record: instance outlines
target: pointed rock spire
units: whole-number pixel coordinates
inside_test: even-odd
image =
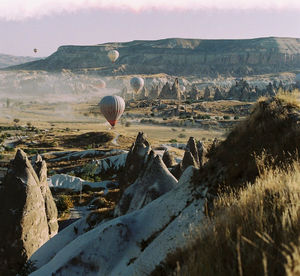
[[[49,240],[49,236],[47,220],[45,209],[45,204],[40,187],[39,179],[34,170],[25,153],[19,149],[16,154],[15,158],[12,162],[7,174],[3,182],[0,192],[0,275],[16,275],[18,271],[22,266],[36,250]]]

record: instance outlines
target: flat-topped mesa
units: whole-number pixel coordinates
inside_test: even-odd
[[[126,189],[123,194],[120,201],[115,210],[115,216],[120,216],[134,211],[142,208],[146,205],[159,197],[172,189],[177,186],[177,181],[175,177],[171,174],[159,155],[155,155],[152,150],[149,155],[148,159],[144,168],[135,182]]]
[[[57,208],[47,181],[47,165],[40,155],[37,155],[37,157],[34,166],[35,171],[39,179],[41,192],[44,199],[45,205],[45,209],[46,213],[49,232],[49,237],[51,238],[58,233],[58,224],[57,219],[58,213]]]
[[[5,177],[0,193],[0,275],[16,275],[18,271],[22,266],[36,250],[49,240],[49,233],[45,208],[45,202],[41,192],[39,179],[25,153],[19,149],[16,154],[15,158],[11,163],[10,169]]]
[[[125,190],[125,188],[133,183],[137,178],[139,174],[142,170],[143,169],[146,162],[149,154],[151,150],[151,147],[145,136],[143,132],[139,132],[137,136],[136,140],[132,145],[126,159],[124,170],[121,178],[120,185],[121,189]]]

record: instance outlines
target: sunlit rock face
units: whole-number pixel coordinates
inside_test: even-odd
[[[171,174],[159,156],[155,156],[152,150],[149,155],[148,159],[143,171],[141,171],[139,176],[136,181],[125,190],[119,203],[115,210],[115,216],[118,216],[126,214],[142,208],[149,203],[172,189],[177,186],[177,181],[175,177]]]
[[[9,170],[3,182],[0,193],[0,275],[17,275],[15,273],[30,256],[49,239],[49,230],[47,221],[47,217],[45,209],[45,201],[42,194],[39,179],[28,159],[26,155],[22,150],[18,150]]]
[[[40,182],[40,187],[42,195],[44,200],[45,206],[45,210],[47,218],[48,227],[49,231],[49,238],[51,238],[55,235],[56,235],[58,231],[58,227],[57,216],[58,215],[57,208],[55,203],[51,192],[47,181],[47,166],[46,162],[42,159],[40,155],[38,155],[34,168],[36,172]]]

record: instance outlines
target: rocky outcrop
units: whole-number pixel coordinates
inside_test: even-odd
[[[143,171],[141,171],[139,176],[136,181],[125,190],[121,198],[119,203],[115,209],[115,216],[120,216],[134,211],[140,209],[165,193],[176,187],[177,181],[173,175],[169,171],[165,165],[160,157],[155,155],[153,151],[150,152],[146,165]]]
[[[26,155],[22,150],[18,150],[14,159],[11,164],[10,168],[3,182],[0,192],[0,275],[15,275],[20,268],[36,250],[49,240],[49,230],[45,208],[45,201],[42,195],[40,181]],[[45,177],[44,170],[42,170],[41,178]]]
[[[193,85],[191,91],[189,91],[188,95],[191,100],[198,100],[200,95],[199,92],[198,87],[197,89],[196,85]]]
[[[205,159],[206,151],[202,142],[200,141],[196,141],[194,137],[190,137],[187,143],[184,155],[182,162],[176,165],[171,172],[177,179],[179,179],[184,171],[190,166],[194,166],[196,168],[202,168],[206,160]]]
[[[126,159],[124,168],[120,178],[120,186],[123,191],[127,186],[128,186],[134,182],[137,178],[139,174],[144,167],[150,153],[151,149],[151,147],[145,136],[143,132],[139,132],[137,136],[136,140],[132,145]]]
[[[197,141],[197,149],[198,151],[199,165],[201,169],[206,161],[206,155],[207,151],[204,146],[204,145],[201,141]]]
[[[167,150],[166,149],[163,155],[162,159],[164,163],[167,167],[167,168],[171,168],[172,167],[176,164],[174,156]]]
[[[195,166],[199,166],[199,155],[197,145],[197,143],[194,137],[190,137],[187,143],[186,150],[187,151],[189,151],[192,155],[197,165]]]
[[[224,97],[219,88],[216,88],[215,90],[214,99],[216,101],[225,99],[224,98]]]
[[[157,99],[159,96],[159,86],[157,85],[153,85],[150,90],[149,93],[149,99]]]
[[[204,91],[204,100],[206,101],[210,99],[210,95],[211,93],[209,88],[207,86]]]
[[[178,79],[176,78],[173,85],[172,84],[172,89],[168,81],[163,87],[159,97],[162,99],[177,99],[177,100],[181,99],[181,92]]]
[[[48,184],[47,179],[47,167],[46,163],[39,154],[35,163],[35,164],[34,168],[39,179],[41,192],[44,200],[47,220],[49,233],[49,238],[51,238],[58,233],[58,224],[57,219],[58,211]]]

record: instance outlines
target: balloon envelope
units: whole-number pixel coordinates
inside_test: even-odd
[[[108,52],[108,56],[109,58],[113,63],[117,60],[119,56],[119,52],[115,50],[111,50]]]
[[[144,84],[144,80],[142,78],[138,77],[135,77],[130,80],[130,84],[133,89],[136,93],[141,89],[143,88]]]
[[[106,119],[111,125],[111,126],[115,126],[116,123],[123,113],[125,109],[125,103],[123,99],[119,96],[106,96],[99,102],[100,109],[102,113]]]
[[[98,82],[94,85],[98,88],[105,88],[106,87],[106,83],[102,80],[101,80],[97,81]]]
[[[37,53],[38,50],[35,48],[33,49],[34,53]]]

